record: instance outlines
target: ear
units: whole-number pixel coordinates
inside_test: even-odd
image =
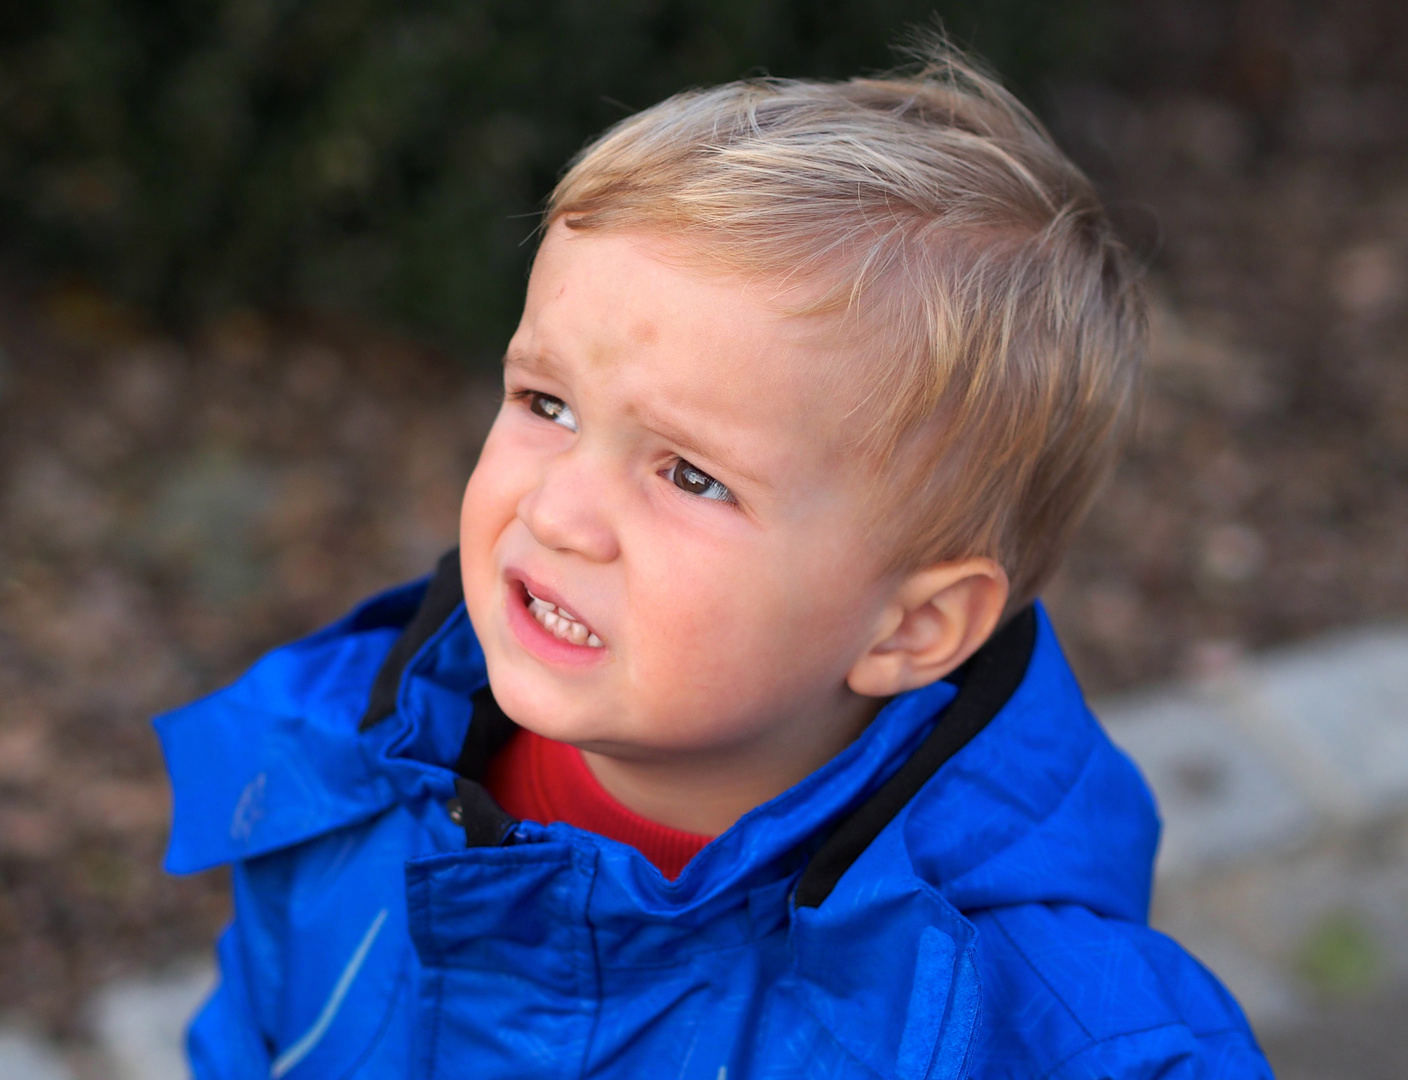
[[[865,696],[886,697],[932,683],[956,669],[986,641],[996,627],[1008,600],[1009,582],[1005,570],[990,558],[975,557],[923,568],[906,575],[883,610],[870,646],[848,673],[847,683],[854,692]]]

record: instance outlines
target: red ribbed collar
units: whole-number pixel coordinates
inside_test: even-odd
[[[649,859],[668,880],[676,879],[686,864],[712,837],[674,829],[642,817],[618,802],[601,786],[575,747],[519,729],[489,764],[484,785],[500,805],[513,817],[545,823],[563,822],[633,846]]]

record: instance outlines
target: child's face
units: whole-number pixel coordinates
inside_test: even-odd
[[[789,784],[845,746],[873,712],[875,703],[848,690],[847,671],[870,646],[893,582],[866,538],[876,479],[844,451],[848,403],[827,392],[827,372],[846,359],[828,344],[826,321],[779,314],[766,303],[767,287],[687,268],[679,247],[659,238],[609,230],[572,233],[559,223],[550,229],[532,271],[524,314],[506,357],[506,398],[467,487],[460,528],[467,608],[484,650],[496,698],[510,717],[540,734],[623,760],[677,756],[771,767]],[[566,610],[556,633],[541,624],[560,619],[540,602]]]

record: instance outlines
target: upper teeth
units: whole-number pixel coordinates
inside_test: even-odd
[[[584,625],[559,606],[535,597],[529,592],[528,609],[539,623],[560,639],[579,645],[584,645],[594,648],[602,648],[602,641]]]

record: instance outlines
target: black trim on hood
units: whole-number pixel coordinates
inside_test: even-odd
[[[504,713],[487,685],[472,695],[473,712],[455,769],[456,797],[448,801],[447,808],[452,820],[464,829],[467,847],[494,846],[501,845],[518,820],[503,810],[482,784],[488,764],[518,729],[517,725]]]
[[[447,809],[453,821],[464,829],[467,847],[500,845],[517,821],[499,806],[481,783],[487,765],[518,728],[503,712],[487,685],[471,695],[472,715],[455,769],[456,797],[448,801]],[[436,633],[464,599],[458,547],[442,556],[413,617],[393,644],[376,675],[358,730],[366,731],[394,713],[405,668],[423,645]]]
[[[460,573],[459,550],[457,546],[442,556],[419,607],[409,623],[393,644],[375,678],[366,708],[359,724],[359,731],[367,731],[394,713],[401,680],[406,666],[418,651],[440,627],[464,599]]]
[[[467,848],[501,846],[518,821],[501,808],[485,788],[478,782],[460,777],[455,779],[456,797],[448,801],[447,808],[451,820],[463,828]]]
[[[794,893],[797,907],[818,907],[824,902],[844,873],[943,765],[969,743],[1005,705],[1024,678],[1035,644],[1037,622],[1034,607],[1027,607],[1017,614],[962,666],[960,691],[918,749],[876,793],[832,832],[809,862]]]
[[[471,696],[473,708],[472,719],[454,769],[458,775],[474,781],[482,781],[489,763],[518,729],[518,725],[503,712],[493,695],[490,687],[486,685]]]

